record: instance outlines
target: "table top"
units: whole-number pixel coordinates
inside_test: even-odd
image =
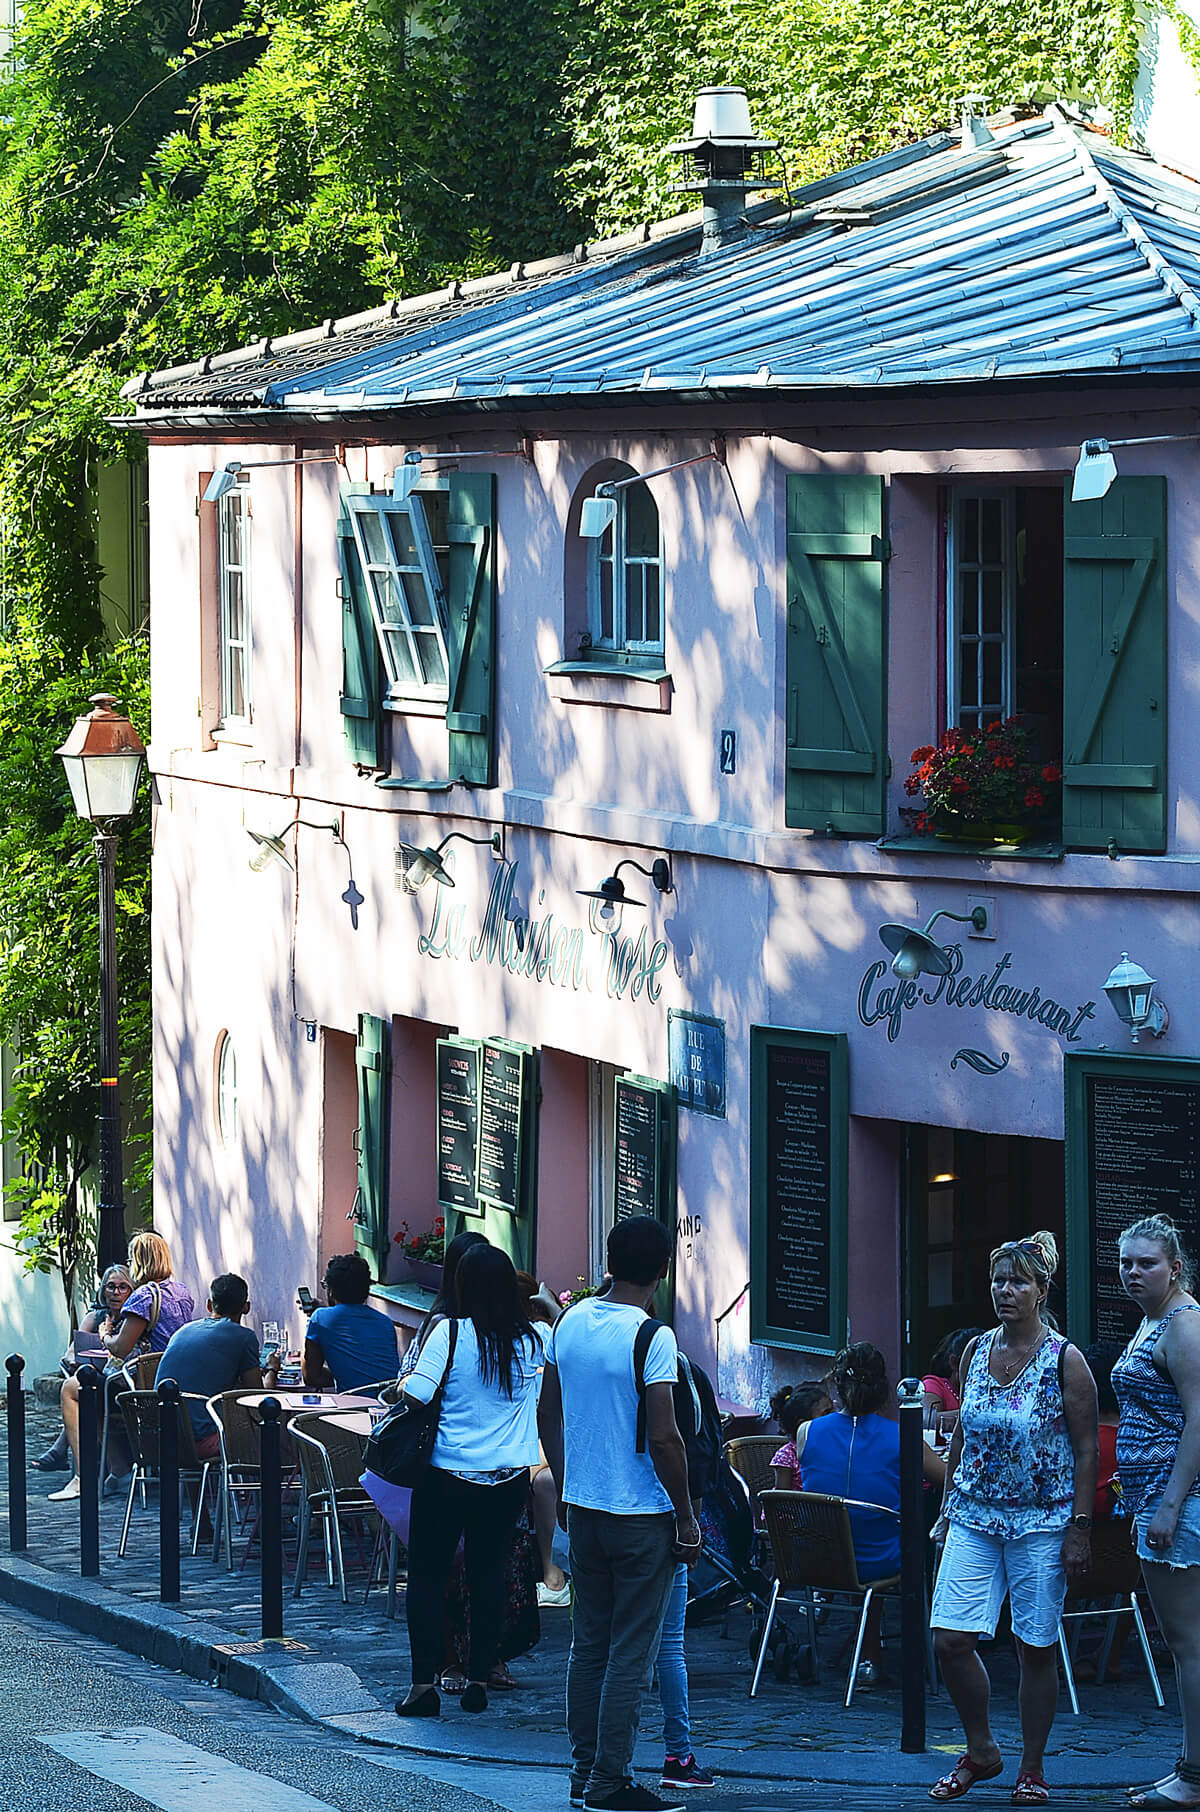
[[[366,1409],[375,1403],[375,1398],[354,1393],[325,1392],[321,1393],[277,1390],[239,1393],[239,1402],[257,1406],[269,1396],[277,1398],[285,1415],[319,1413],[323,1410]]]
[[[366,1410],[344,1411],[337,1414],[336,1419],[337,1425],[362,1438],[368,1437],[379,1417]]]

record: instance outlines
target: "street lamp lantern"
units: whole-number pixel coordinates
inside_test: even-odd
[[[92,712],[77,720],[58,754],[62,760],[77,813],[93,825],[99,880],[100,982],[101,994],[100,1177],[97,1257],[100,1270],[126,1257],[120,1126],[115,877],[117,839],[112,826],[133,816],[146,750],[129,720],[115,708],[116,699],[102,692],[91,697]]]
[[[97,693],[89,699],[94,708],[88,715],[78,719],[59,750],[77,814],[93,823],[116,819],[127,819],[132,815],[145,758],[145,748],[129,720],[114,708],[116,701],[110,694]]]

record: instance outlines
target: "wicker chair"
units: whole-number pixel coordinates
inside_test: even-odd
[[[899,1574],[865,1584],[859,1579],[849,1509],[869,1510],[899,1523],[899,1512],[878,1504],[808,1492],[767,1490],[760,1493],[772,1558],[773,1584],[749,1696],[756,1697],[779,1598],[790,1590],[798,1591],[807,1622],[815,1679],[821,1678],[813,1591],[861,1599],[861,1608],[844,1703],[849,1708],[853,1698],[857,1671],[870,1608],[876,1594],[896,1594],[900,1583]],[[855,1609],[853,1605],[840,1605],[827,1601],[826,1610]]]
[[[233,1543],[235,1521],[245,1521],[238,1502],[249,1497],[257,1503],[257,1494],[261,1494],[261,1470],[260,1421],[255,1404],[247,1401],[245,1393],[234,1390],[211,1397],[206,1404],[219,1436],[221,1456],[221,1511],[214,1534],[212,1558],[215,1563],[219,1558],[223,1530],[227,1569],[232,1572],[234,1566]]]
[[[1086,1619],[1104,1617],[1107,1624],[1097,1665],[1097,1680],[1103,1679],[1118,1615],[1131,1614],[1158,1708],[1164,1710],[1165,1702],[1150,1649],[1137,1594],[1141,1581],[1141,1563],[1133,1545],[1131,1524],[1127,1520],[1101,1521],[1092,1528],[1091,1563],[1088,1574],[1071,1585],[1059,1629],[1059,1651],[1072,1711],[1078,1716],[1080,1709],[1075,1683],[1072,1654],[1065,1627],[1069,1622],[1075,1626],[1071,1636],[1077,1636],[1079,1624]],[[1105,1606],[1097,1605],[1096,1600],[1109,1600]]]
[[[140,1484],[145,1505],[145,1484],[159,1469],[159,1402],[156,1390],[139,1390],[120,1394],[117,1401],[123,1420],[133,1462],[117,1558],[124,1558],[129,1537],[135,1494]],[[202,1405],[205,1399],[183,1394],[178,1417],[178,1456],[180,1481],[197,1485],[191,1533],[191,1554],[196,1555],[202,1515],[205,1505],[212,1462],[201,1460],[196,1454],[193,1426],[186,1407],[190,1404]]]
[[[325,1412],[298,1416],[290,1423],[302,1480],[300,1536],[292,1597],[300,1597],[306,1575],[313,1518],[320,1519],[324,1539],[327,1583],[339,1585],[343,1602],[348,1602],[341,1525],[342,1517],[354,1520],[379,1517],[375,1504],[359,1484],[363,1466],[364,1437],[347,1424],[347,1417]],[[377,1540],[373,1544],[371,1571],[378,1548]]]
[[[737,1437],[724,1445],[724,1456],[735,1473],[745,1486],[757,1519],[760,1493],[775,1486],[770,1460],[784,1443],[782,1436],[769,1434]]]

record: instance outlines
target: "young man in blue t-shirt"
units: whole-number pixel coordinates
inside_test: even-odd
[[[335,1256],[328,1261],[323,1286],[329,1306],[314,1311],[309,1320],[303,1352],[302,1373],[305,1385],[312,1391],[333,1388],[346,1393],[396,1378],[399,1364],[395,1325],[386,1315],[366,1304],[372,1278],[365,1260],[357,1253]]]
[[[250,1307],[248,1285],[238,1274],[222,1274],[212,1280],[207,1306],[208,1319],[185,1324],[172,1335],[164,1351],[157,1372],[157,1383],[174,1380],[182,1393],[194,1398],[208,1398],[232,1389],[255,1390],[262,1387],[258,1342],[253,1332],[241,1324]],[[219,1436],[202,1403],[193,1401],[186,1404],[194,1431],[196,1456],[202,1460],[214,1459],[219,1452]]]

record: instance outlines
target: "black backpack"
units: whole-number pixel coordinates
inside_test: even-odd
[[[711,1382],[705,1372],[679,1351],[679,1375],[673,1389],[675,1419],[686,1448],[690,1497],[698,1500],[716,1487],[721,1469],[724,1439],[720,1416]],[[638,1328],[634,1345],[634,1370],[638,1401],[636,1433],[636,1449],[639,1454],[646,1451],[645,1364],[650,1346],[659,1329],[667,1324],[648,1316]]]

